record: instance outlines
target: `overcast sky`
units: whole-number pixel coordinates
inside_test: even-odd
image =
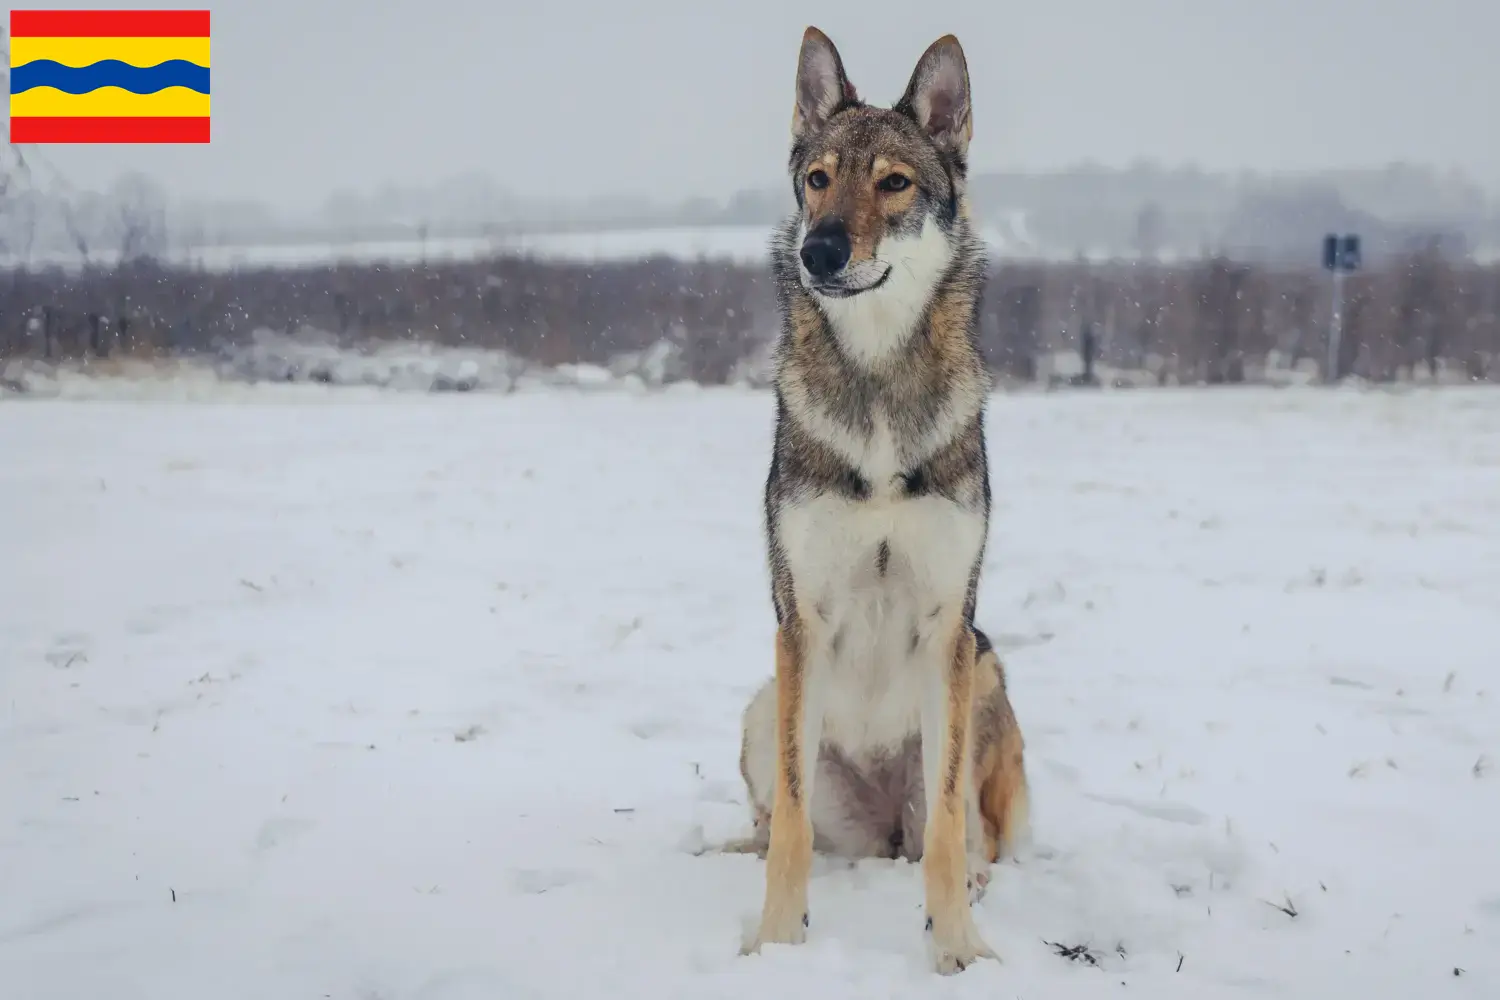
[[[1048,168],[1089,159],[1114,165],[1145,158],[1217,168],[1312,168],[1411,160],[1459,168],[1500,191],[1500,0],[862,0],[818,3],[769,0],[221,0],[213,5],[213,142],[207,147],[54,147],[47,155],[76,184],[103,188],[122,168],[144,169],[184,196],[258,198],[284,208],[311,207],[340,186],[368,190],[386,181],[429,183],[462,171],[485,170],[521,194],[566,197],[629,192],[676,200],[779,181],[788,136],[796,55],[803,27],[811,20],[832,36],[862,97],[887,102],[897,97],[924,46],[944,32],[956,32],[968,55],[975,96],[974,169]],[[129,6],[119,0],[70,0],[69,6]]]

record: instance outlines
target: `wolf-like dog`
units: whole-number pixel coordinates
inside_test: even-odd
[[[745,710],[741,762],[755,824],[754,836],[729,848],[765,854],[768,878],[759,929],[746,953],[769,943],[802,943],[808,926],[808,885],[814,848],[853,857],[903,857],[923,864],[926,922],[936,970],[947,975],[993,953],[975,927],[969,905],[988,881],[989,868],[1024,830],[1028,808],[1022,737],[1008,699],[1003,666],[973,619],[991,504],[982,421],[990,380],[977,346],[977,312],[986,266],[982,244],[970,227],[965,182],[972,118],[967,61],[955,36],[944,36],[925,50],[901,99],[888,110],[861,102],[829,37],[809,26],[798,59],[789,168],[797,209],[772,239],[771,257],[783,323],[775,354],[776,433],[763,502],[775,619],[775,674]]]

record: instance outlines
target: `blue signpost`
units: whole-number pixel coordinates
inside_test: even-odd
[[[1324,373],[1325,382],[1336,383],[1340,375],[1339,366],[1342,326],[1343,280],[1345,276],[1358,270],[1362,264],[1360,239],[1357,234],[1328,234],[1323,241],[1323,267],[1332,274],[1332,304],[1327,358]]]

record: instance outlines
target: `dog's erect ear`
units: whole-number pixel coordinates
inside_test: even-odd
[[[855,90],[846,77],[839,53],[830,39],[818,29],[810,26],[805,31],[801,47],[796,78],[796,98],[792,126],[793,137],[799,137],[822,128],[833,113],[842,105],[859,100]]]
[[[932,43],[919,60],[903,96],[897,106],[912,117],[924,130],[939,148],[964,155],[972,135],[972,109],[968,71],[964,53],[956,37],[950,33]]]

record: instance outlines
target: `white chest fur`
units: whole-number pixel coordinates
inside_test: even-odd
[[[823,738],[855,756],[894,746],[918,730],[922,694],[945,653],[946,639],[960,615],[972,565],[982,546],[985,528],[982,516],[937,495],[902,498],[879,481],[870,499],[861,502],[827,494],[785,507],[778,513],[779,532],[808,641],[806,670],[824,717]]]

